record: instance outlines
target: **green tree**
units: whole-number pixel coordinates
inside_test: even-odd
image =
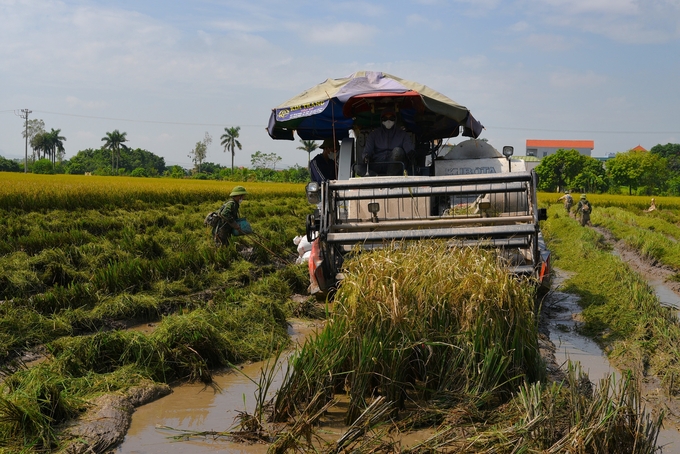
[[[301,146],[297,147],[297,149],[303,150],[307,152],[308,154],[308,167],[309,167],[311,160],[311,153],[318,148],[318,146],[315,141],[311,140],[306,140],[300,139]]]
[[[64,147],[63,143],[67,139],[61,135],[61,129],[51,129],[51,132],[39,132],[32,138],[30,143],[33,150],[37,152],[37,156],[40,160],[40,155],[42,151],[43,158],[49,158],[53,165],[54,165],[58,158],[60,160],[64,153]]]
[[[39,174],[53,174],[54,170],[52,162],[48,158],[44,158],[35,161],[32,165],[31,168],[32,173]]]
[[[48,133],[43,131],[38,133],[31,138],[30,141],[31,148],[33,148],[36,159],[41,159],[41,152],[43,155],[43,157],[46,157],[49,151],[49,140]]]
[[[28,125],[27,130],[22,131],[22,137],[26,138],[26,133],[28,133],[28,140],[31,145],[33,152],[33,160],[37,159],[36,152],[37,150],[32,146],[34,137],[40,134],[45,132],[45,122],[41,119],[32,119],[28,121]]]
[[[181,166],[177,165],[175,165],[170,168],[168,174],[169,172],[170,177],[173,178],[179,179],[183,178],[186,174],[184,170]]]
[[[18,162],[11,160],[9,160],[1,156],[0,157],[0,171],[11,172],[18,172],[23,171]]]
[[[52,129],[47,135],[51,159],[53,166],[57,161],[61,162],[65,151],[63,143],[67,139],[60,135],[61,131],[60,129]]]
[[[196,143],[194,149],[190,152],[188,156],[192,159],[197,168],[197,172],[200,173],[201,171],[201,164],[205,159],[207,155],[207,149],[208,145],[212,143],[212,137],[206,132],[203,140]]]
[[[283,159],[274,153],[262,153],[261,151],[257,151],[257,152],[251,155],[251,163],[255,169],[264,169],[275,170],[277,164]]]
[[[600,161],[594,158],[587,156],[583,156],[581,169],[577,176],[572,181],[572,188],[578,189],[582,192],[605,192],[608,186],[605,169]]]
[[[142,167],[138,167],[132,171],[130,175],[133,177],[147,177],[149,176],[148,173],[146,169]]]
[[[627,186],[631,195],[634,190],[643,188],[645,193],[649,195],[665,187],[668,178],[667,163],[666,159],[657,154],[644,151],[631,150],[625,153],[619,153],[613,158],[608,160],[606,165],[608,174],[613,183],[618,186]]]
[[[221,144],[224,148],[224,151],[231,150],[231,168],[233,174],[234,166],[235,148],[242,149],[241,143],[237,140],[239,137],[240,126],[230,128],[226,127],[224,128],[225,132],[221,137]]]
[[[121,132],[116,129],[112,132],[107,132],[105,137],[100,140],[105,141],[103,148],[111,150],[111,168],[113,169],[113,173],[116,174],[120,157],[120,151],[121,147],[127,150],[127,146],[123,143],[128,141],[126,137],[126,132]],[[114,158],[116,159],[114,164]]]
[[[536,172],[539,177],[539,189],[546,191],[560,191],[564,189],[573,187],[574,180],[583,168],[586,156],[582,155],[577,151],[573,149],[570,150],[560,149],[554,153],[542,159],[540,164],[535,168]]]
[[[674,144],[668,143],[665,145],[658,144],[651,148],[650,153],[659,155],[659,156],[667,159],[668,169],[675,173],[680,173],[680,144]]]

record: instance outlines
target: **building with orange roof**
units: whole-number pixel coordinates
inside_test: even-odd
[[[546,140],[526,139],[526,155],[542,158],[554,153],[560,149],[570,150],[574,149],[580,153],[587,156],[591,156],[594,146],[594,140]]]
[[[637,146],[631,149],[631,151],[649,151],[640,145]]]

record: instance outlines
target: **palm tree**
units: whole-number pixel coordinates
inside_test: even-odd
[[[58,154],[60,155],[64,152],[64,148],[63,143],[67,139],[64,137],[59,135],[61,131],[60,129],[51,129],[50,133],[46,133],[49,152],[51,156],[52,163],[54,167],[54,165]]]
[[[125,150],[128,147],[123,144],[127,141],[126,136],[126,132],[120,132],[117,129],[112,132],[107,132],[105,137],[100,140],[107,142],[103,146],[104,149],[110,149],[112,154],[112,170],[115,175],[120,158],[120,149],[122,146]],[[117,164],[114,168],[114,156],[117,158],[116,163]]]
[[[43,157],[47,155],[49,147],[48,138],[49,133],[43,131],[37,134],[31,138],[30,142],[31,146],[37,154],[37,159],[41,159],[41,153],[43,153]]]
[[[221,137],[221,145],[224,146],[224,151],[230,150],[232,155],[232,164],[231,166],[233,175],[234,169],[234,163],[235,149],[237,146],[240,151],[242,148],[241,143],[237,140],[239,136],[240,126],[230,128],[226,127],[224,128],[225,132]]]
[[[311,152],[312,152],[318,148],[318,146],[315,141],[311,140],[306,140],[300,139],[301,146],[297,147],[297,149],[303,150],[307,152],[308,154],[308,169],[311,161]]]

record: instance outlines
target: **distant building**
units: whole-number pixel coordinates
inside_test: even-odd
[[[535,157],[531,156],[513,156],[513,159],[522,160],[525,162],[526,170],[529,171],[533,169],[539,165],[540,163],[540,158]]]
[[[606,162],[606,161],[615,157],[617,153],[613,152],[609,152],[606,157],[596,157],[594,158],[602,162]],[[646,152],[649,150],[646,150],[643,146],[639,145],[635,147],[630,149],[629,151],[635,151]]]
[[[562,149],[568,150],[573,149],[586,156],[591,156],[594,146],[594,141],[590,140],[544,140],[526,139],[526,155],[536,157],[540,159],[549,155],[554,154],[557,150]]]

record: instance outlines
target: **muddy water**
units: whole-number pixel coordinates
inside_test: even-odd
[[[670,307],[675,310],[676,315],[679,315],[680,309],[680,296],[668,285],[666,280],[671,273],[663,269],[663,273],[657,270],[658,275],[651,271],[646,271],[633,265],[637,272],[643,276],[647,282],[654,290],[657,297],[662,305]],[[611,253],[625,261],[626,260],[621,251],[616,248]]]
[[[579,363],[583,371],[587,373],[591,381],[596,384],[608,375],[615,373],[615,369],[611,367],[605,355],[597,344],[590,339],[579,334],[575,331],[580,323],[578,315],[581,311],[577,296],[556,291],[548,296],[547,305],[551,305],[551,313],[549,321],[550,338],[556,349],[555,354],[556,360],[562,369],[566,370],[568,361]]]
[[[610,365],[606,356],[599,346],[589,338],[579,335],[576,331],[580,323],[580,308],[577,296],[559,291],[560,285],[569,275],[563,271],[555,269],[554,285],[556,289],[547,296],[544,304],[548,317],[548,328],[550,332],[550,339],[556,347],[555,356],[557,361],[565,371],[568,360],[578,362],[582,370],[588,373],[591,382],[596,385],[609,375],[614,375],[617,380],[621,377],[620,372]],[[658,445],[661,453],[680,453],[680,433],[677,428],[665,427],[659,432]],[[656,291],[661,303],[674,306],[680,309],[680,296],[664,285],[661,279],[657,282],[652,279],[649,283]]]
[[[188,384],[174,388],[172,394],[136,409],[129,429],[123,442],[115,451],[116,453],[143,454],[161,453],[165,454],[208,453],[232,453],[255,454],[266,453],[268,446],[263,444],[248,445],[230,442],[222,437],[214,439],[206,437],[195,437],[188,441],[174,441],[171,437],[182,435],[182,431],[197,432],[214,431],[218,432],[227,431],[233,428],[238,411],[246,411],[253,415],[257,386],[249,378],[257,379],[265,363],[255,363],[244,366],[239,372],[226,372],[213,378],[217,389],[198,384]],[[319,327],[313,323],[298,322],[289,330],[294,341],[301,342]],[[271,389],[276,390],[280,386],[284,371],[279,366]]]
[[[677,315],[680,310],[680,296],[674,292],[671,288],[666,285],[664,280],[660,277],[656,277],[648,280],[649,285],[653,288],[659,300],[662,305],[668,306],[674,309],[676,314]]]

